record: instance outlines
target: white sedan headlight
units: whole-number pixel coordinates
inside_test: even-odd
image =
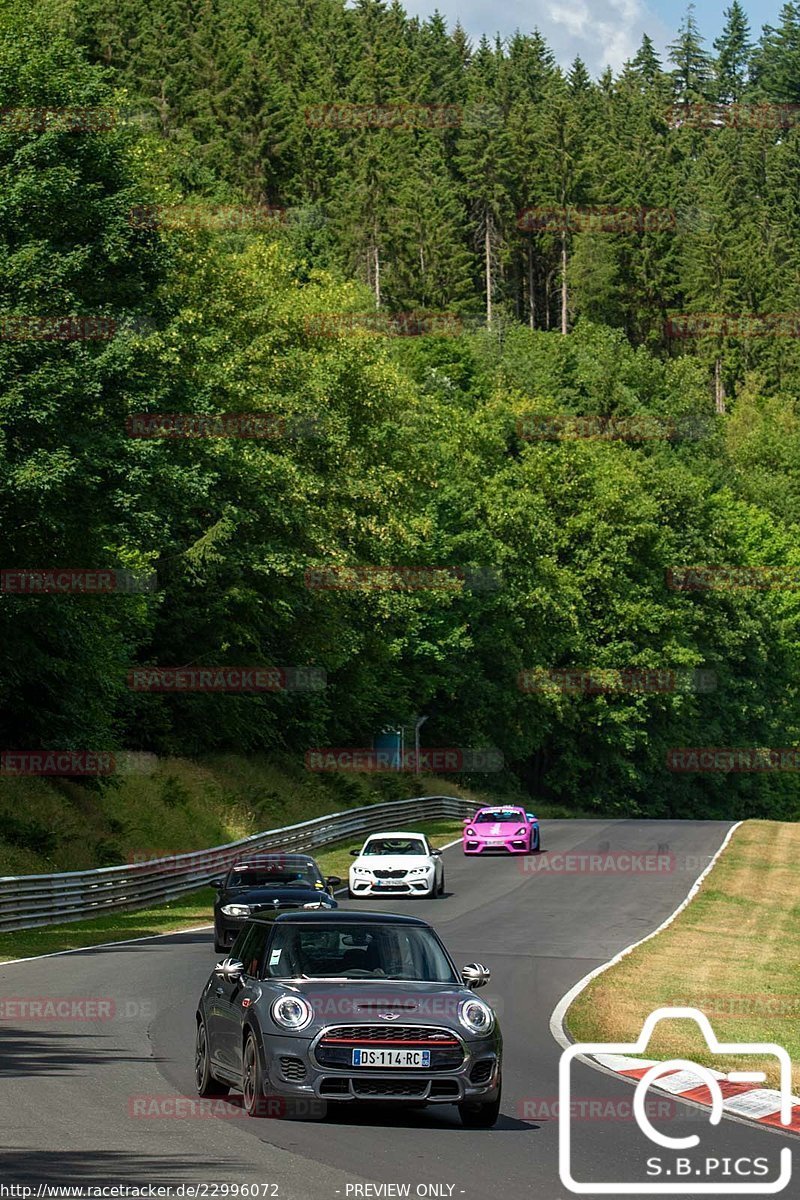
[[[412,875],[421,875],[429,873],[433,868],[431,864],[428,865],[412,868],[406,873]]]
[[[313,1011],[310,1004],[303,998],[298,996],[283,996],[274,1002],[271,1010],[273,1018],[277,1024],[286,1029],[297,1031],[308,1025],[313,1020]]]
[[[251,911],[250,906],[243,904],[238,904],[233,903],[221,906],[221,911],[224,915],[235,918],[248,917]]]
[[[461,1002],[458,1012],[460,1023],[472,1034],[487,1034],[492,1030],[494,1023],[494,1014],[490,1007],[479,999],[473,998]]]
[[[354,874],[361,875],[372,875],[371,869],[363,866],[356,865],[351,868]]]

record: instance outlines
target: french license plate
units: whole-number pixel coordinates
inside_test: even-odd
[[[364,1067],[418,1067],[425,1068],[430,1067],[430,1050],[425,1050],[370,1048],[352,1049],[352,1065]]]

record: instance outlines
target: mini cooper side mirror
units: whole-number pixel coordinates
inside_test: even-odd
[[[479,963],[470,963],[463,967],[461,973],[462,982],[469,988],[474,990],[484,986],[489,983],[491,976],[490,969]]]
[[[232,982],[237,980],[243,975],[245,968],[242,962],[233,958],[228,957],[217,965],[214,972],[216,976],[228,982]]]

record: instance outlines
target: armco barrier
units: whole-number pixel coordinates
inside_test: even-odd
[[[264,832],[216,848],[134,864],[58,874],[0,877],[0,932],[80,920],[114,910],[133,909],[172,899],[201,887],[244,855],[257,851],[278,850],[305,852],[382,829],[405,828],[417,821],[460,818],[472,815],[476,806],[460,798],[447,796],[428,796],[357,808]]]

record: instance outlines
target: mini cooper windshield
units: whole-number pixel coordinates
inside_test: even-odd
[[[306,927],[287,923],[275,926],[269,947],[264,975],[269,979],[320,979],[399,980],[441,983],[459,983],[458,978],[441,944],[432,929],[420,926],[378,925],[331,925]]]

